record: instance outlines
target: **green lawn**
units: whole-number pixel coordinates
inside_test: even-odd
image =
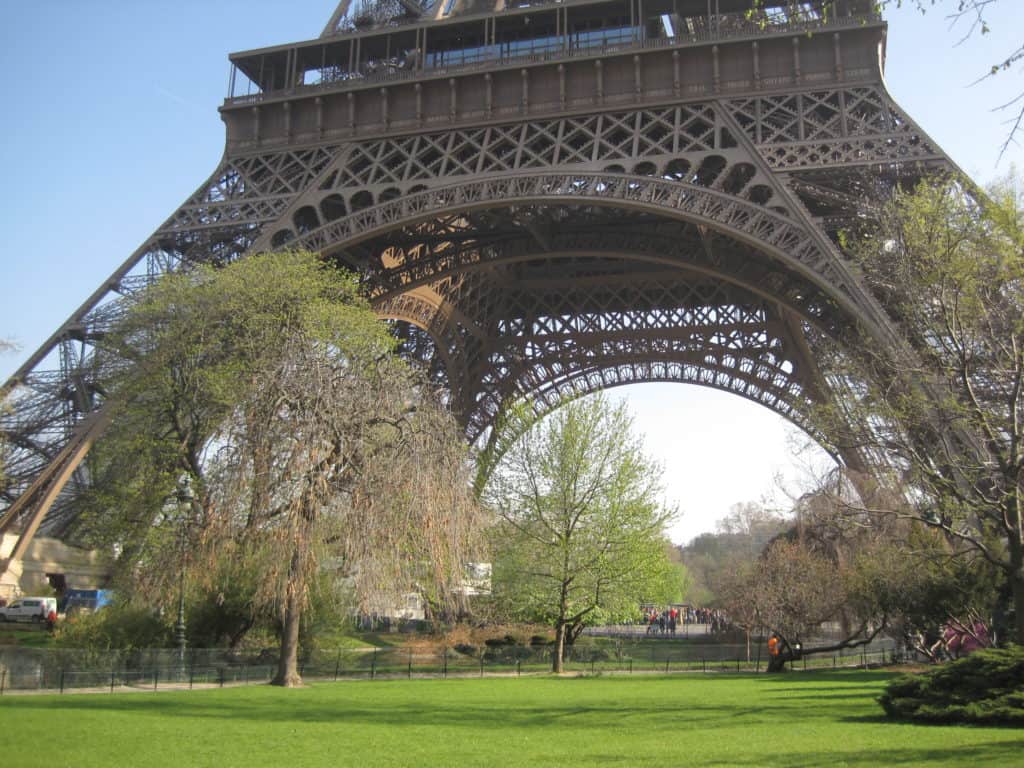
[[[53,648],[53,634],[45,629],[36,625],[24,623],[0,623],[0,646],[16,646],[32,648]]]
[[[780,676],[690,675],[629,677],[466,679],[324,683],[294,691],[260,686],[206,691],[52,696],[6,696],[0,699],[0,721],[3,733],[3,765],[30,767],[197,766],[360,766],[556,766],[601,765],[758,766],[1024,766],[1024,731],[1012,729],[921,726],[889,723],[874,701],[888,675],[875,672],[814,672]]]

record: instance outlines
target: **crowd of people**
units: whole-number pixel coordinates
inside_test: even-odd
[[[707,626],[707,631],[714,634],[725,631],[729,625],[726,615],[721,609],[704,608],[682,605],[684,606],[673,606],[663,609],[648,606],[644,608],[643,619],[647,626],[647,634],[676,634],[677,628],[689,625],[702,625]]]

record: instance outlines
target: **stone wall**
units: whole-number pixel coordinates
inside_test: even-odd
[[[8,599],[20,595],[48,595],[52,591],[46,574],[63,574],[68,587],[79,589],[97,589],[105,586],[110,574],[109,559],[97,550],[86,550],[72,547],[58,540],[37,536],[31,543],[22,561],[8,563],[6,569],[0,568],[0,597]],[[8,558],[17,541],[18,534],[4,534],[0,540],[0,564]]]

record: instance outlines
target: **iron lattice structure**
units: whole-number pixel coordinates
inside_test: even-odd
[[[103,377],[95,347],[122,310],[123,298],[163,273],[202,263],[223,264],[257,251],[300,245],[359,272],[380,316],[393,322],[407,352],[430,367],[472,439],[484,439],[506,403],[528,397],[540,413],[569,396],[639,381],[688,382],[731,392],[760,403],[813,433],[808,408],[832,397],[826,361],[849,333],[867,331],[882,344],[899,343],[890,323],[843,256],[836,233],[870,215],[871,201],[897,183],[952,164],[894,102],[883,86],[885,24],[863,0],[839,1],[827,15],[817,3],[771,3],[760,18],[747,18],[741,0],[570,0],[526,7],[398,3],[354,20],[343,2],[317,40],[232,55],[232,91],[220,110],[227,126],[226,155],[212,175],[6,383],[12,410],[1,423],[11,451],[0,529],[65,535],[75,516],[74,498],[88,482],[86,453],[105,425]],[[818,434],[814,435],[844,462],[855,466],[862,458]]]

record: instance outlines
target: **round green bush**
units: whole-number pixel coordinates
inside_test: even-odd
[[[1024,726],[1024,647],[1011,646],[1004,649],[987,649],[921,674],[901,676],[890,682],[878,701],[891,718],[936,723],[1002,724]]]

